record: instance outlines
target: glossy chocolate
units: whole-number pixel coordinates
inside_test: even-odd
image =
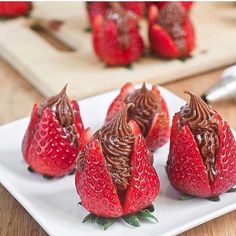
[[[117,187],[118,193],[122,193],[129,185],[130,172],[131,164],[131,157],[133,149],[134,141],[134,134],[131,129],[127,121],[127,112],[131,105],[125,105],[110,122],[105,125],[99,130],[94,134],[94,138],[98,139],[102,146],[103,154],[107,162],[113,181]]]
[[[152,123],[154,117],[159,110],[159,101],[157,97],[151,91],[147,89],[145,83],[143,83],[143,85],[141,89],[137,89],[126,97],[125,102],[126,104],[131,103],[132,103],[136,106],[131,107],[128,112],[129,119],[135,120],[138,124],[140,128],[143,135],[143,137],[147,135]]]
[[[181,108],[180,113],[180,125],[188,125],[190,129],[193,134],[198,146],[208,173],[208,175],[211,181],[213,180],[214,176],[216,176],[217,172],[215,168],[215,162],[217,153],[219,148],[218,127],[218,122],[215,111],[209,106],[199,97],[196,96],[190,92],[185,92],[190,95],[190,103]]]
[[[69,141],[73,143],[74,145],[78,146],[78,141],[76,128],[74,124],[74,112],[70,101],[66,94],[66,86],[65,86],[60,93],[47,99],[39,105],[38,112],[39,116],[41,116],[43,111],[47,107],[51,109],[51,111],[55,113],[57,118],[61,125],[65,130],[65,132]]]

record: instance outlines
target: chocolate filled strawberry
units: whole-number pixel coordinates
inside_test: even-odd
[[[109,3],[113,6],[108,10],[107,9],[105,16],[99,15],[95,17],[93,24],[93,44],[95,52],[99,58],[103,61],[108,65],[115,66],[128,65],[139,59],[142,53],[144,48],[144,44],[141,36],[139,32],[137,21],[137,15],[131,11],[127,10],[120,4],[115,2],[113,3]]]
[[[79,107],[76,101],[70,101],[66,94],[66,87],[57,95],[49,98],[39,105],[35,104],[31,116],[30,122],[25,134],[22,145],[22,150],[23,156],[27,163],[29,164],[30,170],[40,173],[47,177],[60,177],[71,173],[75,167],[75,160],[78,154],[79,139],[84,129],[80,115]]]
[[[160,10],[154,5],[150,7],[149,14],[149,38],[152,50],[155,54],[164,58],[169,58],[186,57],[190,55],[195,46],[195,35],[193,26],[186,11],[181,3],[175,2],[170,2],[165,4]]]
[[[221,117],[218,113],[209,106],[200,98],[189,92],[187,92],[190,96],[190,103],[182,107],[179,112],[174,115],[171,132],[170,149],[166,170],[171,183],[176,189],[185,194],[198,197],[209,198],[213,198],[217,201],[219,195],[233,188],[236,183],[236,143],[229,126]]]
[[[25,16],[29,15],[31,10],[32,10],[32,4],[31,2],[27,2],[21,1],[23,2],[0,2],[0,17],[7,18],[12,18],[20,16]]]
[[[166,143],[169,137],[169,117],[168,113],[167,106],[157,87],[158,86],[153,85],[151,90],[147,89],[144,82],[141,89],[135,89],[131,83],[127,83],[127,84],[123,86],[120,93],[114,100],[110,106],[108,110],[107,115],[106,122],[110,121],[117,111],[126,104],[132,103],[136,105],[129,109],[128,115],[129,119],[136,121],[139,126],[147,144],[149,150],[154,151]]]
[[[109,123],[106,124],[93,135],[88,128],[81,137],[80,149],[80,153],[77,159],[77,169],[75,182],[77,190],[81,200],[81,204],[91,213],[90,217],[95,217],[97,222],[103,219],[105,225],[109,219],[122,217],[127,222],[135,226],[139,226],[139,216],[155,219],[148,208],[153,202],[159,191],[159,178],[152,164],[152,153],[148,151],[145,141],[138,126],[135,121],[127,121],[127,114],[131,106],[130,104],[124,106]]]

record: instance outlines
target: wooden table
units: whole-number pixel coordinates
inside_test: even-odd
[[[0,113],[0,123],[1,125],[14,120],[22,118],[29,115],[31,111],[34,102],[40,102],[43,98],[39,93],[16,72],[10,66],[0,59],[0,92],[1,96],[0,103],[1,112]],[[27,212],[10,194],[1,184],[0,187],[0,236],[8,235],[9,236],[45,236],[47,234]],[[236,211],[234,211],[197,227],[181,234],[181,236],[200,236],[204,235],[217,236],[231,236],[236,235]],[[201,94],[206,89],[213,84],[219,79],[222,69],[211,72],[168,84],[163,86],[180,96],[186,98],[182,91],[184,89],[189,89],[193,91],[197,94]],[[232,101],[213,105],[226,120],[228,121],[232,128],[236,129],[235,117],[236,111],[236,104]]]

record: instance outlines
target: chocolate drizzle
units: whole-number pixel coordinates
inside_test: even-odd
[[[124,191],[126,190],[129,185],[130,171],[131,165],[130,161],[132,153],[134,142],[134,134],[132,130],[127,122],[127,112],[131,105],[130,103],[129,105],[125,105],[109,123],[105,125],[99,130],[94,134],[94,138],[98,139],[102,146],[103,153],[105,157],[107,163],[113,180],[117,187],[118,193],[121,196]]]
[[[215,168],[215,162],[217,153],[219,148],[218,129],[218,121],[216,118],[216,114],[214,110],[204,102],[201,98],[196,96],[190,92],[185,92],[190,95],[190,105],[186,104],[185,106],[181,108],[180,113],[180,125],[188,125],[190,129],[193,134],[196,141],[201,154],[209,176],[210,180],[213,181],[213,177],[217,175],[217,171]]]
[[[171,37],[174,41],[179,50],[183,53],[186,51],[186,45],[184,37],[185,37],[185,32],[183,28],[183,23],[186,16],[185,10],[184,9],[181,5],[180,3],[172,2],[166,4],[161,8],[160,13],[158,20],[158,23],[169,33]]]
[[[71,101],[69,99],[66,94],[66,86],[65,86],[60,93],[47,99],[39,105],[38,112],[39,116],[42,116],[42,113],[44,109],[48,107],[50,108],[52,112],[55,112],[57,118],[61,125],[65,130],[68,140],[76,146],[78,146],[78,141],[76,128],[74,124],[74,113],[73,109],[71,105]]]
[[[129,33],[130,29],[130,25],[129,23],[130,19],[135,20],[133,21],[137,22],[137,16],[131,11],[126,10],[124,7],[122,7],[121,3],[115,2],[110,2],[109,5],[110,5],[110,9],[108,9],[106,14],[105,17],[108,20],[112,20],[116,23],[119,35],[119,40],[120,44],[123,49],[127,49],[129,47],[130,43],[130,37]]]
[[[140,128],[143,135],[143,137],[147,135],[152,123],[152,121],[155,115],[158,111],[159,109],[159,105],[158,107],[159,102],[158,98],[149,90],[146,87],[145,83],[143,83],[142,89],[138,89],[134,91],[136,92],[130,94],[126,97],[125,102],[127,104],[132,102],[135,106],[129,109],[128,113],[129,119],[131,119],[135,120],[138,124]]]

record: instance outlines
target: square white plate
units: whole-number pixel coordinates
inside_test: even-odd
[[[155,202],[155,214],[160,223],[143,223],[141,227],[135,228],[129,226],[122,222],[116,223],[105,232],[98,228],[97,224],[83,224],[82,220],[88,213],[84,208],[77,204],[79,200],[74,185],[74,176],[68,176],[60,179],[46,180],[39,175],[27,171],[27,165],[24,161],[21,152],[21,142],[25,131],[29,121],[29,117],[0,127],[0,181],[8,190],[25,208],[51,236],[69,236],[78,235],[91,236],[110,235],[115,236],[124,235],[135,236],[174,235],[233,210],[236,209],[236,193],[222,194],[220,202],[212,202],[202,199],[194,199],[186,201],[180,201],[176,199],[180,194],[171,187],[165,172],[165,165],[168,153],[169,143],[155,153],[155,167],[159,175],[161,183],[160,193]],[[118,90],[80,101],[81,113],[86,127],[91,127],[95,132],[103,123],[108,106],[117,94]],[[166,100],[171,117],[186,102],[165,89],[160,88],[162,94]]]

